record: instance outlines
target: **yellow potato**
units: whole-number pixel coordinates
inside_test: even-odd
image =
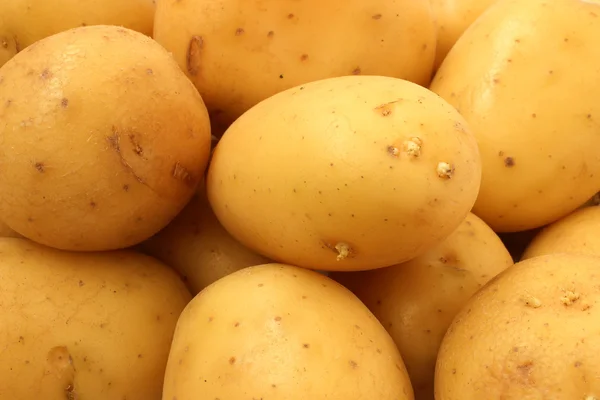
[[[280,264],[268,264],[243,269],[225,277],[209,286],[189,303],[178,321],[166,371],[163,400],[182,399],[256,399],[289,400],[325,399],[338,400],[413,400],[413,392],[402,359],[390,336],[372,314],[351,292],[325,276],[309,270]]]
[[[369,271],[331,274],[330,276],[354,292],[373,313],[392,336],[401,353],[410,377],[417,400],[433,400],[434,371],[438,350],[443,337],[453,318],[473,294],[492,278],[514,263],[512,258],[497,235],[481,220],[472,213],[465,220],[444,242],[411,261],[396,266]]]
[[[481,190],[473,211],[498,232],[522,231],[546,225],[570,213],[591,197],[600,188],[600,136],[597,131],[600,120],[600,43],[596,38],[600,38],[600,2],[575,0],[500,0],[479,18],[458,41],[443,63],[430,88],[455,106],[467,120],[479,143],[483,166]]]
[[[155,257],[176,269],[184,278],[192,294],[196,294],[213,282],[227,275],[245,267],[269,263],[268,259],[253,252],[233,238],[221,225],[212,211],[206,197],[203,184],[201,188],[186,207],[166,228],[150,239],[142,244],[142,248],[145,253]]]
[[[597,287],[600,274],[600,258],[584,255],[558,254],[533,258],[510,267],[491,281],[468,302],[454,320],[442,342],[436,367],[435,386],[435,400],[477,400],[488,399],[521,400],[527,399],[590,400],[600,398],[600,361],[598,354],[600,347],[600,292]]]
[[[430,0],[437,25],[438,32],[437,36],[436,55],[434,69],[438,69],[446,56],[459,38],[476,19],[491,5],[497,0]]]
[[[39,40],[57,33],[80,26],[93,25],[116,25],[135,30],[148,35],[152,33],[155,8],[154,0],[1,0],[0,5],[0,67],[17,53]]]
[[[464,220],[476,198],[480,177],[479,155],[475,140],[461,116],[442,99],[419,85],[395,78],[371,76],[348,76],[317,81],[279,93],[249,110],[229,128],[215,149],[207,177],[207,193],[214,212],[222,224],[237,240],[271,260],[321,270],[353,270],[377,268],[403,262],[418,255],[445,238]]]
[[[227,125],[260,101],[286,89],[308,82],[331,77],[354,74],[394,76],[426,85],[430,82],[435,55],[436,29],[429,0],[372,0],[368,2],[361,0],[311,0],[287,2],[252,0],[199,0],[193,1],[163,0],[158,3],[155,17],[154,38],[174,55],[179,64],[199,89],[216,124]]]
[[[78,28],[43,39],[11,59],[0,70],[0,217],[8,226],[22,235],[45,245],[68,250],[105,250],[128,247],[147,239],[168,224],[192,197],[208,163],[211,137],[207,111],[199,94],[167,52],[150,38],[134,31],[113,26],[95,26]]]
[[[172,270],[150,257],[127,251],[96,253],[73,253],[50,249],[25,239],[1,238],[0,243],[0,347],[0,399],[31,399],[56,400],[75,399],[98,400],[157,400],[161,398],[163,378],[177,319],[191,297],[183,283]]]
[[[582,253],[591,255],[600,256],[600,207],[595,206],[580,209],[543,229],[532,241],[527,248],[522,259],[526,259],[538,256],[559,253]]]

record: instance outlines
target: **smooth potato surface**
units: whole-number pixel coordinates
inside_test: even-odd
[[[166,266],[147,256],[127,251],[96,253],[70,253],[44,247],[25,239],[0,238],[0,346],[2,353],[0,360],[0,399],[35,399],[54,400],[77,399],[100,400],[156,400],[161,398],[163,378],[177,319],[191,296],[177,275]]]
[[[435,395],[437,400],[470,400],[493,399],[519,400],[528,399],[594,399],[600,397],[600,360],[597,356],[600,350],[600,292],[597,287],[600,274],[600,258],[586,255],[556,254],[526,260],[508,268],[475,294],[456,317],[443,340],[436,365]]]
[[[472,295],[492,278],[513,264],[512,258],[497,235],[480,219],[470,213],[463,223],[447,238],[440,244],[419,257],[400,265],[363,272],[335,273],[329,276],[343,284],[359,297],[390,333],[401,353],[409,374],[417,400],[433,400],[434,370],[440,344],[452,320]]]
[[[17,55],[0,69],[0,216],[8,226],[24,236],[43,244],[61,249],[90,251],[122,248],[134,245],[148,238],[168,224],[190,199],[203,176],[210,152],[210,127],[207,111],[199,94],[167,52],[151,39],[134,31],[114,26],[93,26],[73,29],[42,40]]]
[[[597,129],[600,119],[600,70],[597,66],[600,61],[600,2],[573,0],[500,0],[479,18],[458,41],[437,73],[430,88],[458,109],[468,122],[478,140],[483,166],[481,190],[473,211],[498,232],[511,232],[533,229],[553,222],[572,212],[592,196],[600,186],[600,136]]]
[[[435,54],[436,30],[429,0],[373,0],[366,2],[359,0],[309,0],[288,2],[255,0],[161,0],[157,6],[154,30],[154,38],[174,55],[179,64],[198,88],[206,102],[214,124],[227,125],[260,101],[286,89],[315,80],[344,75],[385,75],[406,79],[426,86],[430,81]]]
[[[349,291],[331,279],[307,269],[278,264],[268,264],[243,269],[220,279],[196,296],[183,312],[178,322],[166,372],[163,400],[230,399],[252,399],[293,400],[320,399],[343,400],[413,400],[413,393],[402,359],[390,336],[367,308]]]
[[[147,35],[152,35],[155,6],[153,0],[1,0],[0,5],[0,67],[16,54],[37,41],[57,33],[80,26],[97,25],[116,25],[135,30]]]
[[[215,214],[226,229],[243,244],[272,260],[322,270],[350,270],[369,269],[392,265],[413,258],[449,235],[466,217],[477,195],[480,176],[479,154],[475,140],[461,116],[443,100],[423,87],[400,79],[372,76],[350,76],[322,80],[285,91],[266,100],[247,112],[230,127],[215,149],[207,177],[207,194]]]

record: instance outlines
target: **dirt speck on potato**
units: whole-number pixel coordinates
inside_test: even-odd
[[[204,39],[200,36],[194,35],[191,39],[188,48],[186,63],[188,72],[195,77],[199,73],[200,67],[200,60],[203,48],[204,48]]]
[[[393,146],[389,146],[387,147],[387,151],[391,156],[396,157],[398,157],[400,153],[400,151],[397,147]]]
[[[513,157],[507,157],[504,159],[504,163],[506,167],[510,167],[508,168],[514,167],[515,163],[515,161]]]

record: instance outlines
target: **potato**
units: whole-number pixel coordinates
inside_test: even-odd
[[[213,282],[237,270],[250,266],[268,263],[268,259],[253,252],[234,239],[221,225],[212,211],[208,202],[203,184],[201,188],[186,207],[166,228],[150,239],[142,244],[142,249],[145,253],[155,257],[176,269],[184,278],[192,294],[196,294]]]
[[[93,25],[116,25],[135,30],[148,35],[152,33],[155,8],[153,0],[98,0],[1,0],[0,5],[0,67],[17,53],[39,40],[57,33],[80,26]]]
[[[36,399],[53,400],[76,399],[99,400],[152,400],[161,398],[162,382],[177,319],[191,297],[183,283],[172,270],[150,257],[128,251],[96,253],[71,253],[48,248],[25,239],[0,238],[0,346],[2,353],[0,360],[0,396],[4,399]]]
[[[443,63],[430,88],[456,107],[469,123],[479,143],[483,166],[482,187],[473,211],[498,232],[522,231],[546,225],[570,213],[591,197],[600,188],[600,168],[598,124],[600,120],[600,70],[597,66],[600,61],[600,23],[600,3],[596,1],[564,0],[557,1],[537,0],[500,0],[479,18],[458,41]]]
[[[43,39],[11,59],[0,71],[0,217],[11,229],[42,244],[61,249],[83,251],[106,250],[128,247],[147,239],[168,224],[192,197],[207,165],[211,138],[207,111],[199,94],[167,52],[151,39],[134,31],[114,26],[80,27]]]
[[[453,318],[472,295],[489,280],[508,267],[513,264],[511,256],[498,237],[486,224],[473,214],[469,214],[465,220],[444,242],[409,262],[392,267],[362,272],[338,273],[329,275],[353,291],[373,313],[392,336],[402,355],[412,383],[416,400],[433,400],[434,372],[438,349],[445,333]]]
[[[526,259],[538,256],[559,253],[582,253],[591,255],[600,256],[600,206],[581,208],[580,209],[558,221],[548,226],[536,235],[525,251],[522,259]]]
[[[600,315],[598,283],[597,279],[600,273],[600,258],[584,255],[558,254],[533,258],[510,267],[491,281],[473,297],[456,317],[443,340],[436,367],[435,398],[439,400],[470,400],[493,399],[515,400],[532,399],[574,399],[591,400],[600,397],[600,361],[597,356],[600,345]]]
[[[400,79],[372,76],[347,76],[317,81],[279,93],[249,110],[229,128],[215,149],[207,177],[207,194],[215,214],[223,225],[237,240],[271,260],[321,270],[353,270],[378,268],[403,262],[418,255],[445,238],[464,220],[476,197],[480,178],[479,154],[475,140],[463,118],[443,100],[423,87]]]
[[[158,3],[155,17],[154,38],[174,55],[179,64],[199,89],[211,114],[211,120],[217,125],[228,125],[257,103],[281,91],[312,81],[338,76],[355,74],[393,76],[425,85],[430,83],[435,54],[436,29],[429,0],[373,0],[366,3],[361,0],[296,1],[286,2],[251,0],[163,0]]]
[[[388,400],[413,399],[413,392],[402,359],[390,336],[366,307],[350,292],[325,276],[309,270],[280,264],[268,264],[243,269],[225,277],[209,286],[189,303],[178,321],[166,371],[163,400],[182,399],[259,399],[282,400],[330,399],[359,400],[367,399]]]
[[[491,5],[497,0],[430,0],[437,25],[438,30],[437,37],[436,53],[434,69],[437,70],[450,50],[459,38],[476,19]]]

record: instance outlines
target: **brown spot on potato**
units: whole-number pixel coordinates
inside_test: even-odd
[[[514,166],[515,165],[515,161],[513,157],[506,157],[504,160],[504,162],[505,166],[510,168]]]
[[[137,140],[135,135],[133,134],[129,134],[128,136],[131,143],[133,147],[133,151],[136,155],[141,156],[143,156],[143,149]]]
[[[148,69],[147,67],[146,72],[148,75],[153,75],[153,69],[149,68]]]
[[[271,38],[272,37],[274,36],[274,31],[270,31],[267,33],[267,37]]]
[[[69,100],[67,98],[63,98],[62,100],[61,98],[61,107],[63,108],[67,108],[69,104]]]
[[[361,68],[359,67],[355,67],[352,71],[352,75],[360,75],[361,73]]]
[[[356,369],[358,366],[357,362],[353,360],[351,360],[350,359],[349,364],[352,369]]]
[[[231,365],[232,365],[236,363],[236,358],[232,356],[231,358],[230,356],[229,363]]]
[[[309,57],[308,54],[302,54],[300,58],[301,61],[305,61],[308,60]]]
[[[246,31],[242,28],[237,28],[235,32],[235,33],[236,36],[240,36],[244,34],[245,32]]]
[[[296,16],[292,13],[289,13],[287,16],[288,19],[292,19]]]
[[[123,185],[123,190],[126,192],[130,191],[129,190],[129,186],[130,185],[127,184]]]
[[[45,68],[41,73],[40,75],[41,79],[46,80],[50,79],[53,75],[51,71],[47,68]]]
[[[139,183],[146,185],[145,180],[140,176],[138,176],[121,153],[120,140],[120,134],[117,128],[113,126],[111,135],[106,137],[109,147],[113,149],[117,154],[121,163],[134,177]]]
[[[74,387],[72,383],[71,383],[67,385],[65,389],[65,395],[67,400],[78,400],[78,397],[75,391]]]
[[[15,45],[15,49],[17,53],[21,51],[22,50],[20,42],[17,36],[13,36],[13,40]]]
[[[98,204],[94,201],[90,201],[90,203],[89,203],[91,208],[95,208],[97,205]]]
[[[12,103],[12,99],[8,99],[7,101],[6,99],[5,106],[6,108],[10,107]]]
[[[375,13],[372,17],[372,19],[377,20],[381,19],[382,18],[382,14],[378,13],[376,15]]]
[[[310,348],[310,344],[306,343],[304,343],[303,346],[303,348],[307,349]]]
[[[393,146],[388,146],[387,149],[388,154],[389,154],[394,157],[398,157],[400,153],[400,151],[397,147]]]
[[[34,165],[35,168],[38,172],[43,173],[45,172],[45,166],[43,162],[36,162]]]
[[[240,325],[240,323],[239,322],[235,322],[234,327],[239,327]]]
[[[0,40],[0,43],[2,47],[6,49],[7,47],[8,49],[8,39],[6,37],[2,37]]]
[[[204,48],[204,39],[200,36],[194,35],[190,40],[187,53],[186,60],[186,64],[188,72],[193,76],[195,76],[199,73],[200,69],[201,60],[202,52]]]

